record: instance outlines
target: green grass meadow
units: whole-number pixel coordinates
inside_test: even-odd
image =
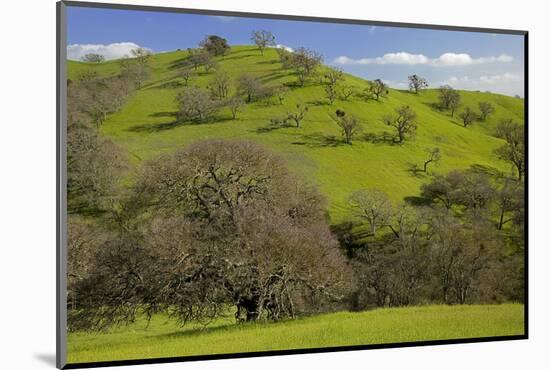
[[[428,306],[378,309],[360,313],[344,312],[326,314],[274,323],[247,323],[235,325],[232,317],[218,320],[205,329],[197,325],[181,328],[165,316],[155,316],[148,327],[145,319],[140,320],[128,327],[115,328],[106,333],[84,333],[68,334],[68,363],[139,359],[262,351],[345,346],[422,341],[520,335],[524,335],[524,306],[520,304],[494,305]]]

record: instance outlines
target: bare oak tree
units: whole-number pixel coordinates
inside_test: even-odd
[[[392,214],[392,205],[385,192],[375,189],[371,189],[369,190],[361,190],[354,193],[350,196],[349,201],[352,211],[356,216],[367,221],[370,227],[370,235],[375,236],[378,229],[387,225]]]
[[[388,86],[380,79],[377,79],[373,81],[369,81],[369,85],[368,86],[365,90],[366,96],[369,98],[376,99],[374,100],[379,101],[380,97],[384,96],[389,94]]]
[[[478,117],[475,111],[474,111],[469,107],[465,107],[464,111],[462,111],[459,115],[462,121],[464,127],[467,127],[473,123]]]
[[[394,138],[394,142],[401,143],[404,141],[406,137],[414,134],[416,130],[417,126],[416,120],[417,116],[413,109],[409,106],[401,106],[395,110],[397,114],[391,115],[387,115],[382,118],[383,123],[396,129],[396,137]]]
[[[491,103],[487,102],[479,102],[478,104],[480,112],[479,118],[481,121],[485,121],[489,115],[495,112],[495,108],[494,107]]]
[[[425,88],[428,87],[428,83],[427,83],[426,79],[423,78],[415,74],[408,76],[409,86],[409,90],[414,91],[417,95],[420,90]]]
[[[350,115],[346,115],[345,111],[338,109],[331,117],[340,128],[342,130],[342,134],[345,143],[351,145],[353,137],[359,129],[359,125],[358,120],[356,117]]]
[[[267,47],[274,46],[275,44],[275,37],[271,32],[264,30],[257,30],[252,32],[251,40],[258,48],[259,49],[262,56],[264,55],[264,49]]]

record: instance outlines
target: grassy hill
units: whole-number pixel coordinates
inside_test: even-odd
[[[436,306],[389,308],[357,313],[345,312],[326,314],[274,323],[250,323],[235,325],[233,317],[221,318],[206,329],[195,323],[182,329],[166,316],[160,315],[155,316],[148,327],[144,318],[128,327],[115,328],[106,333],[69,333],[68,363],[150,358],[243,352],[391,343],[445,339],[457,339],[524,334],[523,317],[523,304],[504,304],[500,305]]]
[[[301,88],[292,88],[283,105],[258,102],[246,105],[234,121],[228,109],[221,111],[216,122],[201,124],[185,124],[175,122],[176,105],[174,99],[181,87],[181,82],[177,75],[176,63],[186,57],[186,50],[153,55],[152,61],[152,76],[120,111],[110,116],[102,127],[102,131],[128,152],[132,166],[139,166],[142,161],[183,147],[196,140],[206,138],[238,138],[256,141],[282,155],[297,175],[317,184],[330,201],[329,213],[334,224],[349,218],[347,199],[352,192],[364,188],[377,188],[386,192],[395,203],[402,202],[405,197],[418,195],[421,184],[429,181],[432,176],[411,174],[411,165],[421,165],[427,148],[440,147],[442,154],[441,164],[432,169],[440,174],[455,169],[464,169],[473,166],[490,170],[510,171],[510,166],[497,158],[493,151],[504,142],[492,136],[496,123],[503,118],[510,118],[523,123],[523,99],[478,92],[461,92],[464,105],[476,109],[479,101],[489,101],[497,110],[485,123],[477,122],[469,128],[463,128],[457,117],[451,118],[447,112],[440,112],[431,105],[437,101],[437,90],[425,90],[418,95],[394,89],[379,102],[372,100],[366,102],[357,98],[346,101],[337,100],[333,105],[329,105],[322,86],[314,81]],[[264,57],[252,46],[236,46],[223,58],[218,58],[219,66],[235,77],[244,72],[256,74],[267,84],[277,85],[297,80],[292,72],[282,68],[274,49],[266,50]],[[381,117],[402,105],[410,105],[418,114],[418,128],[415,137],[399,146],[381,138],[391,130],[381,122]],[[350,146],[342,142],[339,129],[329,116],[337,107],[360,118],[362,131]],[[310,109],[300,128],[289,127],[269,130],[270,119],[281,116],[294,108],[297,103],[307,103]],[[119,68],[116,60],[95,65],[69,61],[69,78],[74,78],[85,69],[92,69],[106,75],[118,73]],[[346,74],[346,83],[354,85],[361,90],[367,86],[367,81]],[[191,83],[205,87],[213,74],[203,73]]]

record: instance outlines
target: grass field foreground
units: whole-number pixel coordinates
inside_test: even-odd
[[[106,333],[71,333],[68,339],[68,362],[72,363],[186,356],[262,351],[345,346],[422,341],[520,335],[524,334],[524,306],[520,304],[494,305],[427,306],[381,309],[358,313],[346,312],[332,313],[275,323],[250,323],[235,325],[233,319],[229,317],[220,320],[205,328],[195,325],[179,328],[175,322],[164,316],[155,316],[148,327],[143,319],[129,326],[116,328]]]

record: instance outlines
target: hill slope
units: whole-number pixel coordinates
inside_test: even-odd
[[[238,138],[256,141],[282,155],[296,174],[317,184],[330,201],[329,211],[333,224],[348,218],[347,199],[352,192],[364,188],[377,188],[386,192],[395,203],[402,202],[404,197],[418,195],[421,184],[430,181],[431,176],[411,174],[411,165],[422,165],[428,148],[439,147],[442,153],[441,164],[432,170],[439,173],[475,166],[502,171],[510,171],[510,166],[497,158],[493,151],[504,142],[490,135],[501,118],[510,118],[523,123],[523,100],[490,93],[462,92],[463,105],[476,109],[479,101],[489,101],[495,106],[496,112],[486,121],[464,129],[456,117],[452,119],[448,113],[435,110],[432,105],[437,99],[437,90],[427,90],[417,94],[391,89],[388,97],[377,101],[354,98],[349,101],[338,100],[332,105],[328,104],[322,85],[313,81],[304,87],[291,89],[283,105],[258,102],[246,105],[234,121],[228,109],[221,111],[216,122],[201,124],[183,124],[175,122],[176,105],[174,99],[182,87],[175,65],[185,57],[187,52],[177,51],[168,53],[157,54],[151,59],[152,77],[130,99],[122,110],[110,116],[102,127],[102,131],[128,152],[132,165],[139,166],[142,161],[183,147],[196,140],[206,138]],[[244,72],[256,74],[267,84],[277,85],[297,80],[292,72],[282,68],[274,49],[266,50],[264,57],[252,46],[236,46],[223,58],[218,58],[219,66],[235,77]],[[402,105],[410,105],[418,114],[418,129],[415,137],[399,146],[381,139],[390,129],[381,122],[381,117]],[[355,139],[352,146],[342,143],[339,129],[329,116],[337,107],[360,118],[362,132]],[[281,116],[294,108],[297,103],[307,103],[310,108],[300,128],[291,127],[268,129],[270,119]],[[118,64],[113,61],[94,65],[69,61],[69,78],[73,78],[82,71],[91,68],[104,75],[118,73]],[[362,90],[367,86],[367,81],[346,74],[346,82]],[[191,83],[205,87],[213,74],[203,73]]]

